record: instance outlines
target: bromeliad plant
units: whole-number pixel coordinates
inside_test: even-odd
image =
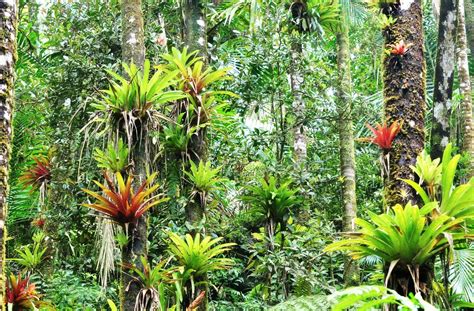
[[[417,157],[417,161],[415,166],[409,166],[415,174],[416,173],[419,178],[419,185],[425,185],[428,191],[428,195],[433,202],[436,198],[437,188],[441,183],[442,171],[442,167],[440,164],[440,159],[432,160],[429,154],[425,150]],[[407,182],[409,183],[413,181]]]
[[[355,223],[361,227],[356,233],[352,233],[350,238],[332,243],[324,249],[328,252],[339,250],[348,251],[354,259],[358,259],[374,255],[383,259],[386,267],[386,285],[393,276],[392,284],[398,288],[402,288],[408,295],[408,290],[412,289],[416,292],[425,292],[425,288],[429,286],[431,280],[423,279],[426,274],[419,271],[424,270],[432,259],[441,252],[466,239],[468,234],[462,226],[466,220],[473,218],[474,214],[458,214],[454,217],[447,214],[440,214],[435,218],[430,217],[433,211],[438,208],[438,202],[431,202],[420,208],[409,203],[404,207],[400,205],[394,206],[389,213],[377,215],[369,211],[370,222],[357,218]]]
[[[51,170],[50,157],[41,156],[37,157],[33,157],[35,164],[22,175],[18,179],[26,186],[31,186],[33,190],[39,190],[45,187],[47,183],[51,180]]]
[[[417,169],[418,163],[417,161],[417,167],[413,168],[416,173],[421,173],[420,178],[420,184],[410,180],[403,180],[407,183],[418,193],[425,204],[436,201],[440,202],[439,207],[435,212],[445,214],[451,217],[461,217],[468,216],[472,217],[474,214],[474,177],[467,183],[454,187],[454,179],[456,172],[458,163],[460,159],[460,155],[452,156],[452,144],[448,144],[443,153],[442,161],[440,169],[436,165],[436,160],[431,163],[431,166],[423,170]],[[435,186],[439,185],[441,190],[440,192],[436,186],[431,194],[429,186],[427,193],[422,186],[427,183],[424,183],[422,181],[430,180]],[[423,160],[419,163],[421,168]]]
[[[190,171],[185,171],[184,174],[188,177],[189,181],[192,185],[194,190],[191,194],[191,198],[198,194],[200,196],[200,200],[202,205],[206,206],[207,200],[207,195],[212,192],[219,189],[219,184],[225,179],[219,178],[219,174],[221,167],[213,169],[209,161],[205,163],[201,160],[197,166],[193,161],[190,161]]]
[[[169,310],[174,307],[170,305],[170,298],[173,294],[171,288],[175,289],[173,282],[172,269],[165,269],[165,265],[169,262],[165,260],[161,261],[152,268],[146,257],[141,256],[141,267],[131,264],[124,264],[124,267],[128,269],[136,276],[135,280],[141,284],[142,288],[136,299],[135,308],[136,311],[147,310]]]
[[[121,173],[116,173],[117,187],[108,175],[104,173],[106,184],[105,186],[97,181],[93,181],[103,191],[103,195],[87,189],[81,189],[97,201],[91,204],[82,204],[85,206],[95,210],[122,226],[127,230],[129,223],[135,223],[147,211],[152,207],[169,200],[161,194],[153,195],[154,192],[159,188],[159,184],[152,185],[157,173],[149,176],[140,186],[135,192],[132,188],[132,183],[133,179],[130,174],[125,183]]]
[[[35,284],[30,283],[28,276],[24,278],[19,274],[17,277],[12,273],[7,280],[6,289],[5,303],[7,304],[8,310],[21,310],[36,309],[35,304],[39,301],[39,297],[37,293],[35,288]]]
[[[97,147],[94,151],[94,157],[97,162],[97,166],[106,170],[110,171],[114,173],[123,173],[127,167],[129,163],[129,150],[124,144],[122,139],[119,140],[116,148],[113,143],[109,143],[106,150],[104,152]]]
[[[177,261],[179,265],[178,270],[180,274],[177,275],[187,294],[185,301],[186,305],[190,304],[198,298],[203,292],[207,292],[207,275],[213,271],[227,269],[233,265],[233,260],[228,258],[217,257],[230,250],[236,243],[227,243],[217,244],[223,239],[220,237],[213,239],[208,236],[202,238],[198,232],[193,238],[189,233],[183,238],[172,232],[168,233],[170,239],[169,248],[170,252]],[[196,287],[202,288],[196,292]],[[202,285],[205,285],[203,290]]]
[[[31,185],[31,191],[39,190],[39,209],[43,208],[46,198],[47,186],[51,179],[51,153],[47,157],[45,156],[33,157],[35,164],[19,177],[19,181],[26,187]]]
[[[359,139],[359,141],[364,141],[376,144],[383,151],[380,157],[380,161],[382,168],[382,178],[390,176],[390,153],[392,146],[393,141],[397,135],[400,131],[403,125],[403,121],[395,121],[388,127],[385,121],[382,125],[378,124],[377,123],[375,128],[368,124],[367,126],[373,134],[373,137],[363,138]]]
[[[23,266],[28,275],[33,272],[41,265],[44,260],[44,256],[48,248],[41,245],[45,238],[45,234],[40,231],[33,236],[33,245],[26,245],[16,249],[15,250],[19,257],[10,259],[11,260],[16,262],[20,265]]]
[[[264,221],[267,234],[270,238],[274,236],[278,225],[280,229],[284,231],[288,220],[291,215],[292,210],[300,201],[297,195],[298,189],[293,189],[290,187],[291,181],[284,182],[279,184],[276,178],[272,176],[267,180],[261,179],[260,184],[249,188],[250,194],[243,197],[243,200],[249,203],[252,207],[249,212]]]

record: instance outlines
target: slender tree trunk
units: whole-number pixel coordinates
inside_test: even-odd
[[[142,7],[142,0],[124,0],[121,2],[122,22],[122,60],[127,63],[132,61],[136,66],[142,67],[144,63],[145,57],[144,34],[144,27]]]
[[[302,46],[300,42],[293,42],[291,46],[291,73],[290,77],[291,81],[291,87],[293,98],[293,112],[295,116],[294,133],[294,154],[296,163],[299,167],[304,166],[307,155],[307,138],[304,130],[305,108],[305,103],[303,97],[303,93],[302,89],[304,78],[301,72],[302,54]]]
[[[395,19],[395,23],[384,30],[385,47],[390,53],[385,56],[383,61],[384,71],[384,106],[386,118],[389,124],[397,120],[403,121],[403,128],[394,140],[390,153],[389,176],[386,182],[385,200],[389,207],[399,203],[406,203],[410,201],[418,204],[418,197],[415,191],[400,179],[415,179],[414,174],[409,165],[415,165],[417,156],[424,149],[425,82],[425,66],[423,48],[423,36],[421,0],[399,0],[383,8],[383,13]],[[404,54],[398,55],[392,51],[394,45],[398,44],[403,40],[406,45],[411,45]]]
[[[465,21],[465,25],[467,37],[468,45],[470,52],[471,55],[474,55],[474,5],[473,0],[464,0]]]
[[[453,83],[455,63],[456,16],[456,0],[441,0],[438,36],[438,50],[436,67],[435,72],[435,81],[433,99],[433,114],[431,136],[431,154],[432,158],[441,158],[444,149],[449,142],[450,136],[450,120],[452,104]]]
[[[204,4],[204,0],[182,0],[182,19],[183,23],[182,34],[184,45],[187,46],[189,51],[199,50],[199,55],[206,59],[207,57],[207,31]]]
[[[458,71],[460,87],[460,91],[462,96],[461,104],[462,118],[462,150],[470,156],[470,164],[468,177],[474,177],[474,126],[472,116],[473,116],[472,109],[472,98],[471,96],[472,92],[469,72],[469,68],[467,50],[467,44],[464,8],[464,1],[468,2],[472,0],[458,0],[458,10],[457,15],[458,15],[457,38],[457,53]]]
[[[126,63],[133,63],[140,68],[142,68],[145,60],[144,32],[142,5],[142,0],[123,0],[121,5],[122,17],[122,61]],[[129,243],[124,247],[122,255],[122,260],[127,263],[135,264],[136,266],[141,267],[140,256],[147,256],[147,215],[142,215],[136,224],[130,224],[128,229],[129,239]],[[133,135],[133,144],[131,154],[134,166],[135,184],[136,188],[146,178],[145,137],[146,133],[144,132],[146,127],[140,120],[137,120]],[[129,272],[122,273],[123,287],[122,310],[134,310],[136,298],[141,288],[137,282],[134,282]]]
[[[351,91],[352,87],[350,66],[348,25],[342,25],[341,31],[337,33],[337,41],[338,53],[337,57],[339,77],[337,106],[338,112],[338,119],[340,147],[340,171],[343,178],[342,191],[342,199],[344,210],[344,232],[355,232],[355,219],[357,216],[356,191],[355,162],[355,157],[353,133]],[[359,281],[358,270],[358,265],[348,256],[345,260],[345,266],[344,281],[346,285],[353,285]]]
[[[5,310],[4,300],[6,279],[5,274],[6,244],[7,232],[6,228],[7,208],[7,198],[9,190],[9,163],[11,151],[11,145],[13,133],[12,122],[12,116],[14,105],[14,67],[17,55],[16,54],[17,14],[17,2],[14,0],[0,0],[0,42],[2,43],[0,47],[0,236],[1,240],[0,253],[0,302],[2,305],[2,310]]]

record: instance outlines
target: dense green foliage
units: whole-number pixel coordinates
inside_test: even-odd
[[[385,207],[383,180],[385,166],[378,161],[405,123],[401,119],[387,127],[383,117],[382,72],[383,30],[395,22],[379,12],[380,1],[309,0],[304,22],[291,20],[291,0],[244,0],[206,1],[208,57],[203,58],[181,46],[182,1],[142,1],[145,25],[146,60],[143,67],[121,62],[121,19],[120,0],[42,1],[21,0],[19,14],[16,101],[10,179],[7,252],[8,264],[7,299],[15,307],[51,310],[114,310],[123,292],[123,276],[126,272],[142,288],[137,299],[138,310],[185,310],[190,306],[207,305],[208,310],[334,310],[379,308],[394,303],[402,310],[462,308],[474,304],[474,179],[468,179],[467,158],[459,151],[460,133],[455,131],[442,159],[432,159],[426,150],[412,167],[416,180],[404,180],[418,192],[421,202]],[[339,139],[337,43],[336,36],[343,22],[350,29],[351,93],[356,166],[357,230],[343,235],[344,221]],[[386,287],[391,271],[402,264],[414,269],[426,265],[434,266],[434,278],[430,297],[416,293],[406,296]],[[432,93],[435,60],[437,28],[430,1],[423,1],[426,60],[427,93]],[[122,256],[134,232],[128,228],[146,217],[148,255],[131,262],[122,262]],[[303,165],[296,164],[293,143],[297,122],[304,124],[308,154]],[[302,121],[294,110],[291,76],[298,67],[303,78],[301,90],[305,105]],[[360,287],[345,288],[345,270],[350,254],[355,260]],[[460,124],[458,84],[456,80],[451,123]],[[198,205],[205,211],[197,222],[187,216],[187,211]],[[292,53],[296,44],[303,49],[296,65]],[[375,130],[366,124],[385,124]],[[430,100],[427,115],[432,115]],[[205,153],[195,146],[205,146]]]

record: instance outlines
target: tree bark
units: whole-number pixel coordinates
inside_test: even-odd
[[[414,174],[409,165],[415,165],[417,156],[424,148],[425,83],[425,67],[423,47],[423,36],[421,0],[400,0],[383,8],[383,13],[394,18],[396,22],[384,30],[385,44],[385,49],[389,51],[384,58],[383,62],[384,70],[384,102],[385,116],[389,125],[396,120],[404,121],[403,127],[394,140],[389,155],[389,175],[385,183],[385,200],[389,207],[399,203],[403,204],[411,201],[418,204],[418,197],[415,191],[400,179],[415,179]],[[393,46],[401,41],[411,45],[403,55],[398,55],[392,52]]]
[[[349,42],[348,28],[347,25],[341,25],[341,30],[336,35],[338,52],[337,56],[339,79],[337,94],[338,98],[337,100],[339,136],[340,144],[340,169],[343,180],[342,187],[342,199],[344,211],[344,232],[352,232],[356,231],[355,220],[357,216],[356,190],[355,163],[355,157],[353,133],[351,92],[352,87],[350,67]],[[344,281],[346,285],[354,285],[359,282],[358,270],[358,266],[351,258],[347,257],[345,261]]]
[[[140,68],[143,68],[145,57],[144,34],[144,26],[141,0],[123,0],[121,5],[122,17],[122,61],[126,63],[133,63]],[[142,267],[140,256],[147,256],[147,218],[146,214],[139,218],[137,224],[130,224],[128,229],[129,241],[128,245],[124,247],[122,256],[123,262],[133,264],[140,268]],[[135,184],[136,188],[146,178],[145,137],[148,133],[143,133],[146,127],[141,120],[136,120],[137,125],[134,129],[132,150],[131,155],[134,165]],[[121,306],[122,310],[134,310],[137,295],[139,294],[141,287],[132,277],[129,272],[125,273],[122,270],[122,286],[123,294],[121,298]]]
[[[122,60],[127,63],[132,62],[137,66],[142,67],[144,63],[145,57],[144,34],[144,26],[142,8],[142,0],[124,0],[121,2],[122,22]]]
[[[197,54],[207,60],[207,32],[205,12],[202,0],[182,0],[182,20],[183,24],[182,33],[182,38],[185,46],[187,46],[189,51],[199,51]]]
[[[468,44],[468,45],[470,52],[471,55],[474,55],[474,5],[473,0],[464,0],[465,24]]]
[[[457,33],[457,54],[458,72],[460,87],[460,92],[462,96],[461,102],[462,120],[462,151],[468,154],[470,157],[468,172],[468,177],[474,177],[474,131],[472,115],[472,98],[471,96],[472,92],[469,71],[467,48],[466,28],[465,26],[464,1],[468,2],[472,0],[458,0],[458,9],[457,14],[458,18]]]
[[[302,53],[302,45],[298,42],[293,42],[291,48],[291,73],[290,77],[291,83],[291,87],[293,98],[293,112],[295,116],[294,133],[294,141],[293,141],[295,161],[298,167],[302,167],[305,163],[307,156],[307,138],[304,130],[305,108],[305,103],[303,97],[303,93],[302,89],[304,78],[301,73]]]
[[[6,228],[7,208],[7,198],[9,190],[9,163],[11,152],[11,145],[13,133],[12,122],[12,117],[14,105],[14,67],[17,55],[16,53],[17,19],[18,9],[16,0],[0,0],[0,82],[0,237],[1,241],[0,252],[0,301],[2,305],[2,310],[6,310],[4,302],[6,277],[5,276],[6,248],[6,244],[7,232]]]
[[[432,158],[441,158],[445,147],[449,144],[450,132],[450,119],[452,107],[452,101],[453,85],[455,62],[456,19],[456,0],[442,0],[440,6],[440,13],[438,35],[438,48],[433,99],[433,112],[431,136],[431,154]]]

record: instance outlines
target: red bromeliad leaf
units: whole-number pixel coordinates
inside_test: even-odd
[[[82,205],[93,209],[105,215],[105,216],[122,225],[135,222],[148,210],[152,207],[168,200],[161,195],[150,196],[160,186],[157,184],[151,186],[156,174],[152,174],[148,179],[143,182],[135,193],[132,188],[132,176],[128,177],[126,183],[120,173],[116,173],[117,187],[108,175],[104,174],[107,186],[95,181],[93,182],[102,189],[103,195],[87,189],[81,189],[95,199],[96,203]]]
[[[39,299],[39,298],[35,289],[35,284],[30,284],[28,276],[22,279],[21,275],[15,276],[12,273],[7,281],[6,288],[6,304],[12,304],[15,310],[30,309],[34,306],[34,302]]]
[[[396,55],[400,55],[398,56],[404,55],[413,44],[411,43],[405,44],[404,40],[400,40],[397,44],[392,45],[391,54]]]
[[[388,128],[386,122],[382,123],[384,125],[376,124],[376,129],[368,124],[367,123],[367,127],[371,130],[375,137],[364,139],[376,144],[382,149],[386,151],[392,149],[392,143],[394,139],[401,129],[403,124],[403,122],[394,121]]]
[[[23,183],[24,186],[32,186],[33,189],[38,189],[44,184],[51,180],[51,167],[49,158],[43,157],[34,157],[35,164],[21,176],[20,176],[19,180]]]

